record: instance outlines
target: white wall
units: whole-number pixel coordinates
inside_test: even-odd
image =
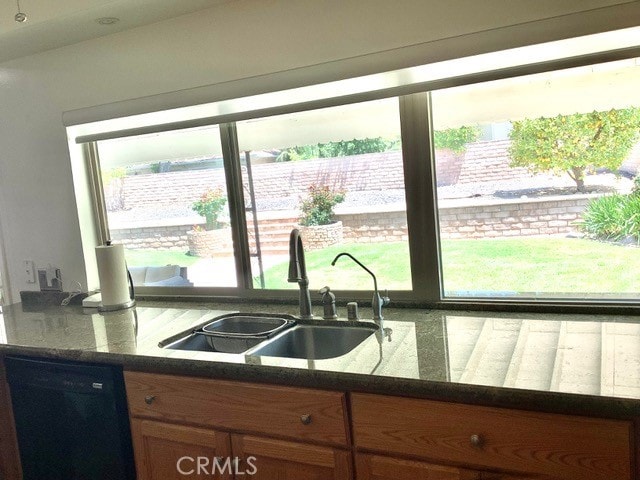
[[[11,302],[19,301],[19,291],[37,288],[24,282],[21,260],[32,259],[39,268],[49,263],[61,267],[66,288],[72,289],[74,281],[81,281],[86,289],[86,274],[65,129],[62,124],[62,112],[216,84],[221,92],[235,85],[237,92],[255,93],[266,87],[255,76],[285,72],[271,77],[268,87],[287,86],[288,78],[303,83],[418,64],[462,52],[492,49],[629,26],[637,17],[639,3],[616,0],[455,0],[441,1],[429,0],[238,0],[205,11],[1,64],[0,74],[0,213]],[[578,15],[565,15],[618,4],[624,5]],[[510,25],[516,25],[511,29],[495,30]]]

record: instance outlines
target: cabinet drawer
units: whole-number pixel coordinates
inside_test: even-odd
[[[497,408],[473,406],[416,399],[400,398],[366,394],[353,394],[352,399],[354,438],[356,448],[420,457],[439,463],[452,463],[510,471],[547,475],[565,480],[631,480],[631,462],[632,422],[530,412]]]
[[[154,374],[126,371],[125,375],[129,412],[133,416],[247,432],[255,432],[345,446],[349,443],[345,404],[345,397],[343,393],[288,387],[250,384],[238,382]]]

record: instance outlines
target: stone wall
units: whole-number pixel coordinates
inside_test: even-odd
[[[124,244],[126,248],[133,249],[183,250],[188,250],[187,232],[193,228],[193,224],[187,225],[163,225],[132,228],[110,229],[111,240],[115,242]]]
[[[494,200],[481,203],[477,201],[472,204],[455,201],[444,202],[439,211],[439,215],[442,238],[486,238],[569,234],[576,231],[576,222],[593,195],[572,195],[534,199]],[[339,214],[335,216],[343,225],[343,238],[346,243],[375,243],[408,241],[406,214],[402,209],[376,211],[372,208],[368,212]],[[187,232],[193,229],[193,224],[119,229],[111,229],[112,239],[132,249],[188,250]],[[266,235],[269,226],[287,224],[293,226],[290,212],[283,212],[282,218],[274,217],[260,221],[262,235]],[[285,227],[279,241],[285,249],[288,242],[288,231]]]
[[[346,157],[289,162],[260,164],[252,166],[256,198],[270,198],[299,197],[312,184],[324,184],[336,189],[352,192],[365,191],[402,190],[404,186],[402,156],[400,151],[350,156]],[[104,191],[108,205],[120,205],[124,208],[139,207],[190,206],[206,189],[220,187],[224,192],[226,185],[222,169],[209,169],[133,175],[125,177],[123,185],[114,185],[112,192]],[[492,182],[525,179],[531,176],[526,168],[510,168],[508,151],[510,140],[497,141],[482,141],[469,144],[465,153],[459,154],[446,149],[436,150],[436,174],[438,186]],[[628,171],[635,171],[640,160],[640,142],[622,167]],[[246,169],[243,173],[245,186],[247,184]],[[110,198],[113,194],[122,198]]]
[[[188,253],[193,256],[211,258],[223,255],[232,255],[232,249],[231,228],[223,228],[215,230],[199,230],[197,231],[191,230],[187,232],[188,246]]]
[[[342,221],[338,221],[332,224],[319,226],[300,226],[299,229],[301,235],[304,240],[304,248],[310,250],[318,250],[326,248],[330,246],[343,243],[344,238]]]
[[[464,156],[457,182],[459,184],[477,183],[524,179],[531,176],[527,169],[523,168],[513,168],[509,166],[510,160],[508,151],[511,142],[507,140],[500,141],[486,141],[471,143]]]
[[[408,237],[407,228],[406,212],[402,210],[394,211],[381,211],[362,213],[348,213],[336,215],[336,218],[342,221],[344,228],[344,237],[347,242],[356,243],[377,243],[407,241]]]
[[[252,167],[256,198],[279,198],[304,194],[310,184],[327,185],[337,190],[355,191],[377,191],[389,189],[404,189],[404,181],[401,151],[335,158],[288,162],[260,164]],[[152,206],[162,207],[179,205],[190,206],[206,189],[219,187],[226,191],[223,169],[210,169],[134,175],[125,177],[123,191],[125,208]],[[243,169],[244,184],[248,184],[246,176],[246,169]]]
[[[437,186],[445,186],[454,185],[458,183],[460,175],[465,159],[465,153],[463,152],[457,153],[449,149],[437,149],[435,157],[436,161],[436,174]]]
[[[556,197],[544,199],[522,199],[494,201],[483,204],[451,206],[440,208],[439,214],[442,238],[486,238],[549,235],[567,234],[576,231],[575,222],[579,219],[587,204],[595,196],[591,195],[573,195],[569,197]]]

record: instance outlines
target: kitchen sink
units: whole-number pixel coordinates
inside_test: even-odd
[[[335,358],[350,352],[375,332],[378,327],[373,324],[326,325],[316,324],[299,324],[263,342],[246,352],[246,355],[296,358],[317,360]]]
[[[224,315],[211,319],[197,328],[180,334],[160,342],[159,346],[163,348],[182,350],[189,350],[231,353],[242,353],[295,324],[295,318],[288,315],[258,314],[249,314],[236,313]]]
[[[289,315],[257,314],[238,314],[225,315],[211,319],[195,328],[168,338],[159,343],[160,347],[169,349],[242,354],[248,355],[282,357],[319,360],[338,357],[351,351],[374,333],[378,328],[375,324],[351,322],[300,321]]]

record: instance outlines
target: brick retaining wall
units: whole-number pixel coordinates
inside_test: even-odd
[[[580,217],[585,207],[595,195],[574,195],[535,199],[521,199],[479,202],[462,204],[458,201],[447,201],[439,210],[440,225],[442,238],[488,238],[568,234],[576,231],[575,223]],[[389,211],[371,211],[364,213],[343,213],[336,216],[343,224],[344,229],[343,233],[345,242],[364,243],[374,243],[407,241],[406,213],[401,208]],[[192,229],[193,223],[180,225],[154,226],[110,230],[112,239],[132,249],[188,250],[187,233]],[[292,224],[291,212],[283,212],[283,218],[271,218],[260,222],[264,226],[275,223],[283,223],[283,219]],[[286,247],[288,235],[285,230],[282,241]]]
[[[404,188],[404,181],[401,151],[291,162],[259,164],[252,167],[256,198],[279,198],[304,194],[310,184],[327,185],[335,189],[349,191],[375,191]],[[211,169],[134,175],[125,177],[123,192],[125,208],[152,206],[162,207],[179,205],[190,206],[206,189],[219,187],[226,191],[223,169]],[[245,184],[247,184],[246,170],[243,174]]]
[[[574,195],[569,197],[556,197],[544,199],[519,199],[488,202],[484,204],[451,206],[440,209],[439,213],[442,238],[487,238],[565,234],[577,231],[575,223],[580,217],[586,206],[595,195]]]
[[[510,140],[503,140],[501,141],[487,141],[477,142],[470,144],[465,154],[458,178],[457,183],[461,184],[476,183],[523,179],[532,177],[526,168],[514,168],[509,166],[510,161],[509,152]]]

